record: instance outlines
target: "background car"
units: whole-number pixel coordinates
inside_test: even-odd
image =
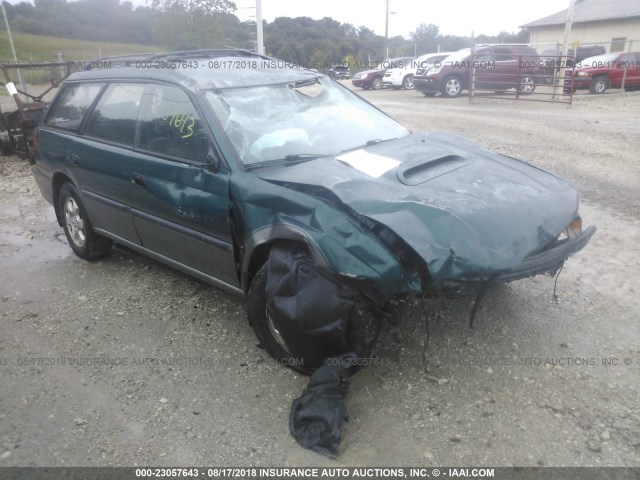
[[[328,75],[332,78],[339,80],[344,79],[348,79],[350,78],[350,74],[349,67],[347,66],[335,66],[335,67],[329,70]]]
[[[410,90],[414,88],[413,83],[413,77],[418,69],[428,69],[433,67],[434,62],[438,62],[443,60],[454,52],[443,52],[439,53],[429,53],[421,56],[410,62],[402,68],[394,68],[386,70],[383,79],[383,85],[397,89],[403,88]]]
[[[565,68],[571,68],[583,60],[590,57],[606,54],[606,50],[604,46],[598,45],[585,45],[579,47],[575,54],[572,48],[568,50],[568,56],[564,56],[561,49],[548,49],[543,51],[540,56],[544,66],[545,76],[545,81],[549,84],[553,83],[554,75],[561,75]],[[558,72],[555,71],[558,67]]]
[[[590,93],[595,94],[603,94],[609,88],[620,88],[624,82],[625,88],[636,88],[640,87],[640,52],[628,52],[626,53],[611,53],[585,59],[580,62],[574,72],[574,89],[589,89]]]
[[[533,48],[527,45],[516,44],[516,45],[500,44],[496,45],[477,45],[474,61],[476,65],[475,72],[476,88],[492,90],[502,92],[511,89],[518,88],[521,93],[533,93],[537,84],[544,82],[544,73],[539,56]],[[427,71],[416,72],[413,79],[414,87],[427,96],[432,96],[440,93],[445,97],[455,97],[470,88],[472,67],[471,49],[463,49],[448,57],[442,61],[440,67],[435,67]]]
[[[378,90],[383,88],[383,78],[387,69],[392,68],[403,68],[413,60],[413,57],[398,57],[380,62],[379,67],[354,74],[352,80],[353,87],[358,87],[364,89],[371,89]]]

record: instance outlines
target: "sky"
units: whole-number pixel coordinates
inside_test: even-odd
[[[389,36],[401,35],[407,38],[412,31],[421,23],[432,23],[440,27],[440,34],[470,36],[473,30],[476,36],[480,34],[494,35],[502,31],[517,32],[519,26],[565,9],[569,6],[569,0],[539,0],[521,4],[512,0],[389,0],[389,10],[394,13],[389,15]],[[296,17],[307,16],[316,19],[330,17],[342,23],[349,23],[357,27],[364,25],[380,35],[385,34],[385,24],[386,0],[262,0],[263,18],[268,21],[280,16]],[[242,20],[255,19],[255,0],[234,0],[238,8],[236,15]],[[136,6],[145,4],[145,0],[130,0]],[[20,3],[20,0],[8,0],[13,4]]]

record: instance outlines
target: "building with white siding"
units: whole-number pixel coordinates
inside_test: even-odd
[[[569,43],[582,45],[593,44],[603,45],[608,52],[623,51],[640,51],[640,0],[576,0]],[[564,40],[564,30],[567,17],[567,9],[522,26],[530,35],[530,43],[536,45],[551,45],[562,44]]]

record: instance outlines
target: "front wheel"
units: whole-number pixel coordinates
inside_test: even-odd
[[[413,76],[411,75],[407,75],[403,80],[403,85],[402,83],[403,88],[407,89],[408,90],[412,90],[414,89],[413,80]]]
[[[375,90],[379,90],[383,88],[383,85],[382,80],[380,77],[376,77],[372,80],[371,85],[371,87]]]
[[[589,88],[590,93],[595,94],[602,94],[606,91],[609,86],[608,80],[606,76],[597,76],[592,79]]]
[[[336,313],[336,317],[327,312],[311,326],[310,319],[303,316],[292,319],[273,310],[267,294],[270,267],[268,260],[253,277],[247,297],[247,310],[250,323],[262,347],[280,364],[304,374],[310,374],[323,364],[326,358],[336,357],[354,351],[358,357],[369,357],[377,336],[380,318],[375,314],[367,301],[357,296],[346,316],[347,320],[344,325],[337,325],[336,319],[341,316]],[[322,312],[325,308],[323,301],[318,299],[317,308],[308,316],[313,317],[315,312]],[[315,275],[312,270],[308,270],[306,274]],[[346,326],[346,331],[341,330]]]
[[[58,201],[58,212],[69,244],[76,255],[86,260],[93,260],[106,256],[110,251],[112,241],[99,235],[94,232],[77,190],[75,186],[70,183],[65,183],[60,190]]]
[[[530,76],[523,76],[521,82],[520,89],[521,93],[526,94],[531,94],[535,91],[536,87],[535,80]]]
[[[441,91],[444,96],[451,98],[459,96],[462,90],[462,85],[459,77],[455,76],[450,76],[445,78],[441,88]]]

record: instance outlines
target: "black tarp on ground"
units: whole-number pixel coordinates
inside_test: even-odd
[[[342,434],[340,429],[342,421],[348,421],[346,409],[346,397],[348,392],[350,367],[355,364],[357,357],[353,352],[337,358],[328,359],[324,365],[319,368],[311,375],[309,383],[302,395],[293,401],[290,415],[289,426],[290,432],[301,446],[327,456],[337,457]]]

